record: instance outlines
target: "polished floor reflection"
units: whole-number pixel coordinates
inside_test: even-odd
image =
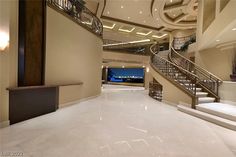
[[[23,153],[24,157],[233,157],[236,150],[236,132],[209,123],[178,111],[175,107],[154,100],[147,95],[147,91],[140,87],[105,86],[100,97],[61,109],[57,112],[29,120],[0,130],[0,153],[7,153],[14,152]]]

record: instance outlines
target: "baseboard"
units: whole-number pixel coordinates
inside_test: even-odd
[[[188,107],[192,108],[191,107],[191,104],[186,103],[181,101],[180,100],[178,104],[177,104],[173,102],[165,100],[162,100],[162,102],[172,106],[177,107],[178,105],[182,105]]]
[[[7,121],[0,122],[0,128],[2,128],[6,127],[10,125],[10,121],[9,120]]]
[[[162,102],[172,106],[177,107],[178,104],[165,100],[162,100]]]
[[[99,95],[92,96],[85,98],[84,98],[74,101],[62,104],[59,105],[59,109],[62,108],[71,106],[75,104],[81,103],[82,102],[87,101],[91,99],[93,99],[101,95],[102,94],[97,94]]]
[[[180,105],[187,107],[190,107],[190,109],[192,105],[185,102],[180,101],[179,104]]]

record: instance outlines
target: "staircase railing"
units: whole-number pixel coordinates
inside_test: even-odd
[[[79,24],[86,29],[100,37],[102,37],[103,31],[103,27],[102,23],[97,16],[92,13],[89,9],[85,7],[83,2],[78,0],[47,0],[47,4],[52,7],[57,9],[57,10],[61,11],[65,14],[69,16]]]
[[[151,59],[151,65],[154,66],[155,70],[159,71],[166,77],[175,84],[186,91],[188,94],[195,98],[196,98],[196,85],[195,85],[199,79],[198,76],[169,61],[168,59],[164,58],[157,54],[158,52],[158,47],[157,49],[155,44],[150,47],[151,54],[152,52]],[[184,77],[175,72],[177,71],[181,71],[182,74],[183,72],[185,77],[183,78]],[[193,81],[188,83],[190,84],[186,84],[185,81],[187,80],[191,80]]]
[[[159,101],[162,101],[162,96],[163,86],[157,82],[152,81],[150,82],[149,83],[149,96]]]
[[[169,58],[174,64],[189,72],[195,75],[197,75],[198,81],[197,81],[199,85],[200,85],[203,87],[215,97],[218,99],[219,99],[218,93],[219,89],[219,86],[222,81],[221,79],[208,71],[202,68],[190,60],[179,53],[172,47],[171,46],[171,50],[169,54]]]

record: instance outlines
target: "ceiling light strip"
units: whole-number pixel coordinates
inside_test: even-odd
[[[152,37],[157,38],[161,38],[167,35],[168,34],[164,34],[160,36],[156,35],[152,35]]]
[[[112,29],[114,28],[116,24],[115,23],[111,26],[109,26],[103,25],[103,28]]]
[[[135,28],[129,29],[131,30],[119,28],[119,31],[130,33],[135,30]]]
[[[148,39],[144,39],[144,40],[133,41],[120,43],[110,44],[102,45],[105,46],[115,46],[128,44],[141,43],[145,42],[149,42],[152,40]]]
[[[137,32],[136,33],[136,34],[146,36],[150,34],[151,33],[153,32],[151,31],[147,32],[149,33]]]

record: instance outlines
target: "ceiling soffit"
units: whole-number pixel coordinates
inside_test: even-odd
[[[153,8],[154,8],[158,11],[154,12],[153,13],[153,17],[160,20],[161,23],[165,25],[165,27],[167,27],[173,29],[191,29],[196,28],[197,21],[198,1],[196,0],[165,0],[161,1],[157,0],[155,2],[154,0]],[[172,3],[169,2],[172,1]]]
[[[110,31],[127,34],[144,38],[150,38],[158,40],[164,39],[169,36],[164,35],[176,29],[192,29],[196,27],[197,5],[197,0],[114,0],[104,0],[104,5],[102,11],[101,16],[104,26],[105,32],[110,32]]]

